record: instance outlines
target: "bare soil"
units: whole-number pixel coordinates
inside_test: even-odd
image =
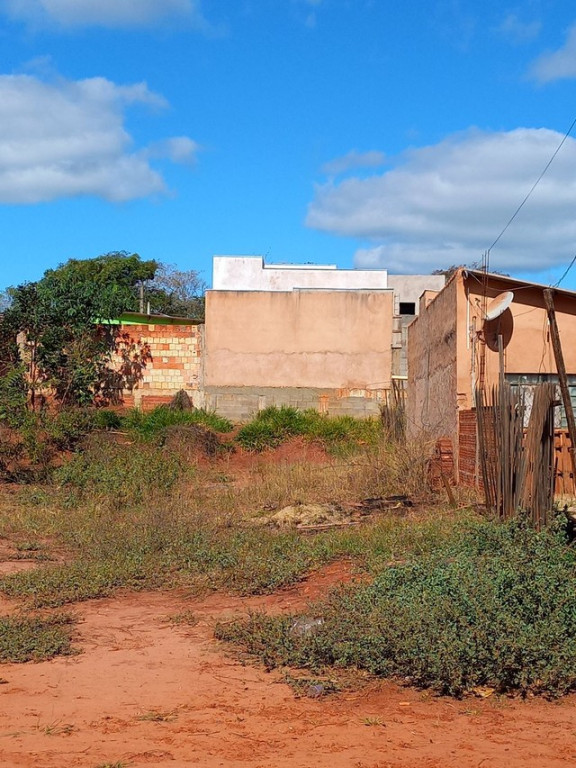
[[[79,619],[75,644],[80,654],[41,663],[0,665],[0,768],[182,768],[195,765],[205,768],[419,768],[557,768],[576,763],[576,695],[557,702],[490,698],[447,699],[384,681],[372,681],[356,689],[321,698],[297,697],[280,671],[269,672],[235,658],[230,649],[213,639],[214,623],[245,615],[252,609],[274,613],[299,610],[334,584],[351,578],[346,562],[328,566],[302,583],[269,596],[245,598],[216,594],[200,598],[180,592],[129,593],[72,607]],[[328,459],[320,446],[296,440],[278,449],[254,456],[240,450],[210,463],[220,469],[233,472],[236,485],[251,481],[260,466],[302,460],[321,465]],[[13,542],[0,538],[0,573],[6,573],[38,566],[37,553],[18,550]],[[17,603],[0,596],[0,614],[7,615],[18,609]],[[197,621],[194,625],[173,623],[171,617],[192,612]],[[18,492],[15,486],[3,486],[4,496]]]
[[[322,698],[296,697],[280,672],[268,672],[233,658],[228,648],[213,640],[214,622],[246,614],[250,609],[274,612],[300,609],[334,583],[350,577],[346,564],[333,564],[295,587],[265,597],[241,598],[219,594],[198,598],[175,592],[128,594],[83,604],[75,608],[80,619],[76,644],[82,654],[35,664],[0,666],[0,766],[8,768],[94,768],[101,766],[180,768],[184,766],[262,768],[447,768],[535,768],[570,765],[576,761],[576,696],[557,702],[490,698],[455,701],[378,680],[359,689]],[[198,622],[194,626],[173,623],[169,617],[192,611]]]

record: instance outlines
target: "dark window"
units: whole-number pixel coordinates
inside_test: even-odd
[[[415,308],[415,302],[399,302],[399,315],[416,315]]]

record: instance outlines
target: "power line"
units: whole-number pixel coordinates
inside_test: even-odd
[[[504,234],[512,223],[534,191],[537,186],[547,171],[572,131],[572,130],[576,124],[576,118],[575,118],[548,162],[529,191],[492,244],[488,249],[488,255]]]
[[[576,256],[575,254],[570,263],[559,280],[551,287],[558,287],[568,274],[573,266],[576,262]]]

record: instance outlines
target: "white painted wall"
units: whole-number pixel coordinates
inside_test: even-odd
[[[276,264],[266,265],[262,257],[252,256],[215,256],[213,260],[213,290],[252,291],[289,291],[297,289],[362,290],[379,290],[388,288],[387,270],[340,270],[334,265],[316,265]]]

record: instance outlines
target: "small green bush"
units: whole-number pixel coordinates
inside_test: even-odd
[[[558,697],[576,688],[576,594],[574,590],[576,567],[574,553],[558,535],[549,531],[538,533],[516,522],[506,525],[485,522],[472,525],[465,535],[441,549],[384,570],[370,585],[341,587],[310,610],[321,620],[310,633],[294,633],[295,617],[267,617],[256,614],[247,621],[217,628],[217,636],[239,643],[270,666],[286,664],[318,670],[326,666],[358,667],[379,676],[397,677],[456,697],[483,685],[499,692],[532,693]]]
[[[102,408],[103,409],[97,409],[94,414],[94,424],[97,429],[110,430],[119,430],[122,426],[122,419],[119,413],[115,411]]]
[[[23,422],[26,416],[28,395],[28,383],[26,379],[26,370],[24,366],[14,366],[6,371],[0,378],[0,423],[4,422],[9,426],[13,428],[18,428]]]
[[[97,411],[86,408],[63,408],[53,415],[43,414],[40,421],[40,427],[44,430],[46,440],[58,450],[73,450],[80,440],[95,429],[97,425],[96,417]]]

